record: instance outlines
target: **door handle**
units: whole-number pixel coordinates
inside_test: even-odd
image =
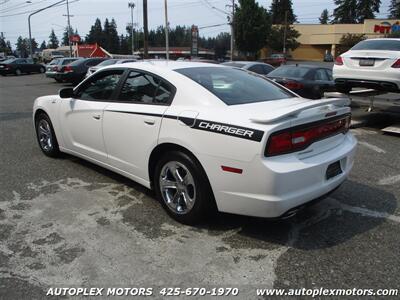
[[[101,116],[98,114],[94,115],[93,114],[93,118],[97,120],[100,120]]]
[[[148,125],[154,125],[155,123],[155,119],[150,118],[146,118],[145,120],[144,118],[144,123]]]

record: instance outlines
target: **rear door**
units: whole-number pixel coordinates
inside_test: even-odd
[[[319,87],[319,89],[321,93],[322,96],[324,92],[328,92],[333,90],[331,89],[335,86],[334,85],[333,81],[330,80],[328,73],[326,69],[321,68],[315,70],[314,77],[315,82]]]
[[[100,73],[81,84],[76,90],[74,98],[66,99],[62,99],[59,110],[61,127],[65,145],[65,148],[100,162],[107,163],[107,156],[102,133],[103,111],[116,91],[120,80],[123,74],[123,70],[108,70]]]
[[[129,70],[127,74],[124,82],[116,99],[105,108],[103,120],[103,134],[110,164],[134,176],[137,180],[148,181],[148,159],[152,149],[157,145],[159,132],[163,115],[171,103],[175,88],[165,80],[153,74],[137,70]]]

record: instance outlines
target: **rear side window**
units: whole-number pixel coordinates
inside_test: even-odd
[[[396,51],[400,51],[400,41],[392,40],[366,40],[361,42],[354,46],[351,50],[377,50]]]
[[[162,80],[156,77],[149,74],[135,71],[131,71],[122,87],[118,100],[125,101],[129,101],[141,103],[154,104],[165,104],[169,103],[172,94],[170,86]]]
[[[320,69],[316,70],[315,74],[314,79],[318,81],[329,81],[329,79],[327,75],[327,74],[324,69]]]
[[[176,69],[175,71],[188,77],[208,90],[228,105],[243,104],[268,101],[295,97],[294,95],[271,82],[258,75],[247,72],[239,69],[218,67],[197,67],[193,68]]]

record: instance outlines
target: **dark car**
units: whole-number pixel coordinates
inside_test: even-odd
[[[24,73],[26,74],[35,73],[44,73],[45,71],[45,66],[41,64],[38,64],[34,63],[32,59],[26,58],[12,58],[14,59],[9,59],[4,61],[0,63],[0,73],[2,76],[6,76],[8,74],[14,74],[18,76]]]
[[[265,76],[275,69],[272,65],[266,64],[261,62],[241,61],[230,61],[232,62],[228,62],[222,63],[222,65],[239,68],[247,70],[261,75]]]
[[[315,65],[299,65],[286,65],[279,67],[270,73],[269,73],[267,77],[273,80],[298,94],[303,97],[313,99],[319,99],[324,96],[324,92],[332,92],[336,90],[332,75],[332,70],[328,68],[322,67]]]
[[[56,75],[55,79],[64,82],[72,83],[73,85],[80,83],[84,79],[87,72],[90,67],[97,65],[102,62],[108,58],[84,58],[75,61],[67,65],[61,67],[61,69]]]
[[[62,80],[61,81],[58,77],[57,79],[57,74],[60,72],[62,67],[71,63],[81,58],[75,58],[69,57],[71,58],[57,58],[52,60],[46,67],[46,77],[55,79],[57,82],[61,82]]]

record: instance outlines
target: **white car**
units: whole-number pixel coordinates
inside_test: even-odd
[[[332,191],[343,182],[351,170],[357,141],[349,131],[350,111],[348,99],[334,99],[314,101],[301,98],[289,90],[261,76],[238,69],[207,63],[153,61],[114,65],[99,70],[75,88],[63,88],[58,95],[40,97],[34,101],[34,121],[38,142],[45,155],[56,156],[62,151],[80,157],[123,175],[149,188],[153,188],[159,200],[170,215],[181,223],[194,224],[215,209],[224,212],[261,217],[279,217],[292,215],[298,208]]]
[[[333,75],[338,92],[348,93],[354,87],[362,87],[391,92],[400,92],[400,39],[390,38],[382,39],[371,39],[360,42],[348,51],[336,58],[333,70]]]

